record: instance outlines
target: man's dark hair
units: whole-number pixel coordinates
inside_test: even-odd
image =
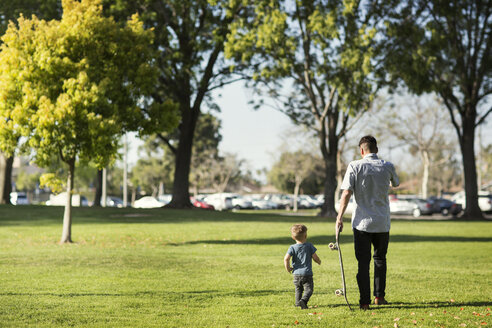
[[[368,150],[372,153],[377,153],[378,150],[377,143],[376,139],[372,136],[370,135],[366,135],[368,136],[365,136],[360,139],[359,146],[360,148],[361,146],[365,149]]]

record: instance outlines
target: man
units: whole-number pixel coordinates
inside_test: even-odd
[[[358,262],[357,280],[360,294],[360,309],[367,310],[371,302],[369,268],[371,257],[371,243],[374,247],[374,293],[376,305],[388,304],[385,298],[386,276],[386,255],[388,246],[390,225],[390,214],[388,194],[390,183],[394,187],[399,186],[399,179],[392,164],[378,158],[377,140],[372,136],[365,136],[360,139],[359,146],[362,159],[353,161],[349,164],[341,186],[343,191],[340,202],[340,208],[336,222],[336,228],[341,232],[343,228],[343,215],[352,194],[354,195],[355,207],[352,216],[352,227],[354,235],[354,245],[356,258]]]

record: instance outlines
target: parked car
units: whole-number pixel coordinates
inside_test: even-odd
[[[152,196],[145,196],[135,201],[133,205],[134,208],[159,208],[165,206],[165,203],[160,201],[156,198]]]
[[[251,201],[253,208],[257,210],[262,210],[277,209],[278,207],[277,203],[267,199],[260,195],[250,195],[252,196],[247,196],[246,198]]]
[[[414,217],[418,217],[422,215],[431,215],[434,213],[433,208],[433,204],[429,201],[424,199],[416,198],[412,198],[414,199],[409,199],[407,200],[413,203],[418,206],[413,209],[412,214]]]
[[[317,200],[316,200],[312,197],[308,195],[298,195],[298,206],[299,208],[310,209],[321,207],[322,204],[319,204]]]
[[[218,194],[212,194],[205,197],[203,201],[208,204],[213,206],[216,210],[220,210],[220,211],[232,209],[233,208],[232,201],[231,197],[226,194],[220,193],[216,193]]]
[[[462,210],[463,209],[461,204],[458,204],[450,200],[442,198],[429,198],[430,203],[431,201],[433,212],[436,213],[440,213],[443,215],[448,215],[450,214],[454,216],[458,215]]]
[[[162,194],[164,195],[159,195],[157,198],[158,200],[166,205],[170,203],[172,199],[172,194]]]
[[[11,204],[16,205],[28,205],[29,203],[29,201],[25,192],[11,192],[10,195],[10,200]]]
[[[272,202],[276,204],[276,208],[279,209],[288,209],[292,208],[293,201],[291,197],[289,195],[281,194],[268,194],[264,196],[264,199]]]
[[[492,194],[486,191],[480,190],[482,191],[478,191],[478,201],[480,209],[484,212],[491,212],[492,210]],[[458,204],[462,204],[461,205],[464,210],[466,207],[466,201],[465,192],[461,191],[457,193],[450,199],[453,201]]]
[[[194,206],[198,208],[206,209],[210,210],[214,210],[214,206],[206,203],[206,202],[199,200],[193,197],[190,197],[190,199],[193,205]]]
[[[113,207],[122,208],[124,207],[123,200],[122,198],[114,196],[107,196],[106,205],[108,207]],[[128,202],[127,207],[131,207],[129,203]]]
[[[417,217],[421,215],[421,213],[419,207],[416,203],[413,202],[413,199],[399,199],[401,198],[391,196],[389,200],[390,210],[390,214],[412,215]]]
[[[352,196],[349,200],[349,202],[347,205],[346,212],[345,210],[344,214],[351,214],[353,213],[355,204],[354,199]],[[338,213],[340,209],[340,203],[338,200],[335,204],[335,209]]]
[[[49,200],[44,203],[48,206],[65,206],[67,202],[67,195],[66,191],[56,195],[52,194],[49,196]],[[73,195],[72,196],[72,206],[76,207],[83,206],[89,206],[89,203],[86,197],[79,194],[75,194]]]
[[[228,196],[230,196],[233,208],[236,209],[253,209],[253,205],[251,201],[241,195],[237,194],[231,194]]]

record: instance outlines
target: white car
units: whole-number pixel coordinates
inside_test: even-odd
[[[248,198],[251,202],[254,209],[258,210],[262,210],[277,209],[278,205],[274,202],[269,200],[264,199],[263,197],[256,196],[252,196]]]
[[[292,198],[288,195],[280,194],[267,194],[269,195],[265,195],[264,199],[272,202],[275,203],[277,208],[281,209],[285,208],[290,209],[292,206],[293,202]]]
[[[348,204],[345,212],[343,213],[346,214],[352,214],[354,210],[354,205],[355,205],[353,196],[351,197]],[[335,204],[335,209],[338,213],[340,209],[340,203],[338,200]]]
[[[65,206],[67,202],[67,195],[66,191],[56,195],[50,193],[49,200],[44,203],[48,206]],[[76,207],[83,206],[89,206],[89,203],[86,197],[79,194],[75,194],[73,195],[72,196],[72,206]]]
[[[160,201],[156,198],[151,196],[145,196],[135,201],[133,205],[134,208],[158,208],[162,207],[166,205],[165,203]]]
[[[421,214],[420,210],[418,206],[415,202],[410,199],[406,200],[407,199],[400,199],[395,197],[391,197],[389,201],[390,209],[390,213],[393,214],[410,214],[416,217],[420,216]]]
[[[482,212],[491,212],[492,210],[492,194],[486,191],[478,191],[478,204]],[[457,193],[450,199],[453,201],[458,204],[461,204],[464,210],[466,207],[466,201],[465,192],[461,191]]]
[[[202,200],[206,203],[213,206],[215,210],[220,210],[220,211],[232,209],[233,207],[232,201],[231,197],[227,194],[222,193],[218,193],[216,194],[212,194],[207,196]]]
[[[10,200],[11,204],[16,205],[28,205],[29,203],[29,201],[25,192],[11,192],[10,195]]]
[[[252,209],[253,207],[253,205],[251,201],[242,196],[238,194],[231,194],[230,197],[231,197],[232,207],[235,209]]]
[[[298,195],[298,206],[299,208],[312,209],[318,207],[318,203],[312,197],[308,195]]]

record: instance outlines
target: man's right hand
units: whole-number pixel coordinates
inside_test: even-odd
[[[343,230],[343,219],[341,218],[337,218],[336,223],[336,232],[342,232]]]

